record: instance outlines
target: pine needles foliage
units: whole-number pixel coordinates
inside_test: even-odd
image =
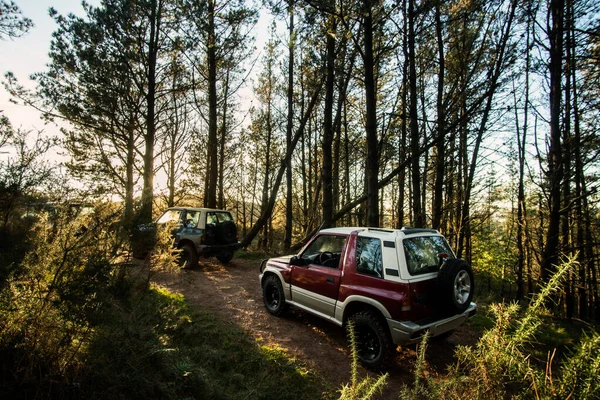
[[[120,213],[109,205],[99,205],[92,214],[72,215],[68,210],[39,219],[30,241],[30,251],[0,286],[0,398],[56,399],[145,399],[149,398],[244,399],[312,399],[322,397],[326,390],[324,382],[297,360],[292,360],[281,352],[267,351],[238,327],[221,321],[210,313],[190,309],[182,296],[150,283],[145,271],[156,268],[174,270],[177,259],[170,235],[158,234],[156,250],[143,262],[134,264],[131,258],[130,238],[119,222]]]
[[[422,341],[415,369],[415,382],[412,387],[406,387],[400,397],[404,399],[428,399],[432,398],[457,399],[589,399],[600,397],[600,384],[598,378],[600,374],[600,335],[595,331],[583,336],[570,355],[566,354],[558,366],[556,376],[553,371],[554,356],[549,356],[545,365],[531,358],[531,351],[536,345],[536,337],[544,327],[544,317],[547,313],[547,307],[561,287],[564,280],[576,265],[575,259],[566,259],[549,281],[533,296],[527,309],[523,313],[517,303],[491,305],[490,310],[495,320],[494,326],[486,331],[475,346],[459,346],[456,351],[456,361],[444,377],[433,377],[421,378],[421,372],[427,367],[424,355],[427,344],[426,340]]]
[[[354,324],[351,320],[347,326],[348,335],[350,340],[351,350],[351,379],[350,383],[345,385],[339,390],[340,394],[339,400],[367,400],[372,398],[376,395],[380,393],[385,386],[388,375],[387,373],[381,375],[376,379],[368,375],[361,379],[359,378],[358,365],[358,350],[356,336],[354,328]]]

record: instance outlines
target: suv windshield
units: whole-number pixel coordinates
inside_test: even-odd
[[[423,237],[417,237],[404,239],[403,244],[408,268],[410,275],[418,275],[438,271],[441,264],[440,259],[440,255],[445,255],[445,258],[454,258],[453,254],[448,244],[444,238],[440,236],[427,236]]]
[[[165,224],[171,222],[180,222],[181,210],[167,210],[156,222],[159,224]]]
[[[345,243],[346,238],[345,236],[325,235],[321,235],[315,239],[305,251],[302,256],[302,258],[306,258],[309,256],[313,256],[322,252],[341,253],[342,250]]]

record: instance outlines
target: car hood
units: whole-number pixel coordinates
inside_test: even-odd
[[[281,263],[286,264],[290,264],[290,259],[296,255],[287,255],[285,256],[281,256],[273,258],[272,257],[269,261]]]

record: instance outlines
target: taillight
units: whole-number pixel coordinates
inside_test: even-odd
[[[401,310],[404,311],[410,311],[411,309],[411,303],[410,296],[404,296],[401,303]]]

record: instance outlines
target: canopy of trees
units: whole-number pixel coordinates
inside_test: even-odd
[[[600,311],[598,276],[600,262],[599,155],[600,28],[598,2],[565,0],[370,1],[294,0],[269,2],[260,9],[243,0],[102,0],[98,6],[85,5],[85,16],[51,14],[56,23],[47,70],[36,73],[37,90],[28,92],[8,73],[4,83],[16,98],[41,110],[47,118],[69,122],[61,138],[71,178],[84,183],[92,195],[123,200],[123,221],[128,224],[150,221],[162,207],[185,203],[230,209],[236,213],[245,246],[288,250],[322,226],[434,227],[449,237],[457,255],[472,262],[484,285],[499,284],[501,293],[521,299],[550,277],[563,256],[577,257],[579,270],[569,276],[560,306],[569,318],[597,319]],[[0,19],[0,34],[13,36],[28,28],[30,21]],[[268,36],[262,48],[253,48],[258,33]],[[241,94],[252,89],[252,102]],[[156,176],[165,176],[165,185],[157,182]]]

